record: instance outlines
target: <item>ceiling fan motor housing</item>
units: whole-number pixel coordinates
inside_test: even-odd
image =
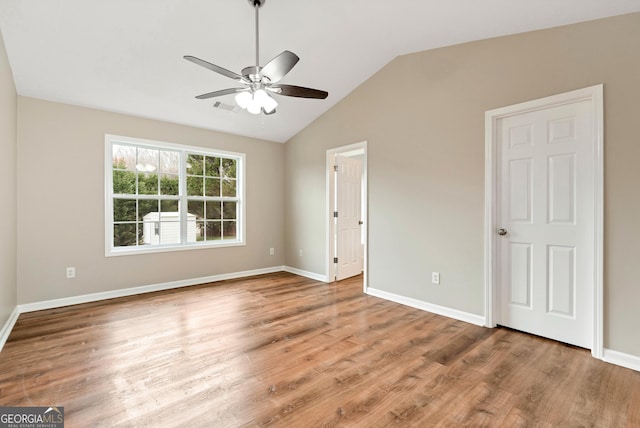
[[[249,66],[244,68],[243,68],[241,72],[242,76],[246,78],[252,82],[256,82],[261,80],[260,72],[263,68],[259,66]],[[262,78],[266,78],[266,75],[265,77]]]

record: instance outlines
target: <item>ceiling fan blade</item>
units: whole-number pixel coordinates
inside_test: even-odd
[[[292,85],[281,84],[283,85],[273,85],[266,88],[280,95],[303,98],[324,99],[328,97],[328,92],[320,90],[309,88]]]
[[[210,70],[222,75],[233,79],[242,82],[247,82],[242,76],[238,74],[203,60],[193,56],[187,55],[182,58],[187,60]]]
[[[260,75],[268,78],[271,83],[279,82],[296,64],[299,60],[298,56],[292,52],[285,50],[270,61],[260,70]]]
[[[211,92],[196,96],[195,98],[200,99],[205,99],[222,96],[236,93],[249,90],[247,89],[249,88],[231,88],[227,89],[221,90]]]

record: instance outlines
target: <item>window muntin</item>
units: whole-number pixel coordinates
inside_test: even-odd
[[[234,245],[243,245],[243,212],[242,171],[244,155],[240,154],[145,140],[107,135],[105,139],[106,164],[106,255],[112,255]]]

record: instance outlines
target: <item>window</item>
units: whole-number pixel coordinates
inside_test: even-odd
[[[106,230],[106,256],[222,246],[244,245],[244,205],[243,178],[244,154],[234,153],[125,137],[105,135]]]

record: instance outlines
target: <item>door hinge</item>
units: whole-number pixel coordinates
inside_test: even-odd
[[[336,257],[334,257],[333,262],[335,264],[339,263],[338,262],[338,258]]]
[[[335,172],[338,172],[338,165],[334,165],[333,168]]]
[[[334,211],[333,216],[335,218],[339,217],[338,216],[338,212],[336,211]]]

